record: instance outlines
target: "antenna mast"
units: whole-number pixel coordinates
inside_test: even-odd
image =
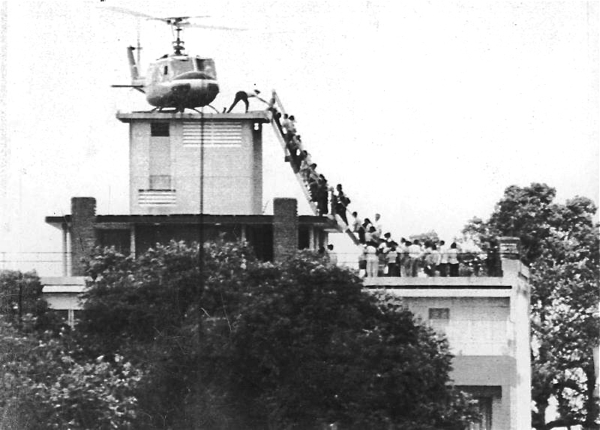
[[[182,51],[186,48],[184,48],[184,43],[180,38],[180,33],[182,29],[179,25],[175,24],[174,23],[176,34],[176,39],[173,43],[173,47],[175,52],[175,55],[182,55]]]

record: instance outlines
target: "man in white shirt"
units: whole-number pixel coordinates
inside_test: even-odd
[[[439,266],[438,264],[438,269],[440,276],[445,277],[447,277],[448,273],[448,248],[445,244],[445,241],[441,240],[439,243],[440,261]]]
[[[409,267],[410,267],[409,273],[406,274],[409,276],[416,277],[418,274],[419,265],[419,261],[423,253],[420,245],[419,240],[415,239],[413,243],[408,246]]]
[[[397,251],[399,255],[400,269],[400,276],[403,277],[409,276],[408,263],[409,260],[407,242],[405,238],[401,238],[400,244],[397,246]]]
[[[254,89],[251,91],[238,91],[235,96],[234,100],[232,104],[226,113],[230,113],[235,106],[236,106],[239,101],[242,101],[245,105],[245,111],[247,114],[249,107],[249,103],[248,98],[255,98],[267,104],[270,104],[263,99],[259,97],[260,92],[258,89]]]

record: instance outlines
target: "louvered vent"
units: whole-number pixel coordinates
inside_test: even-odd
[[[242,144],[242,125],[239,123],[223,121],[224,122],[183,122],[183,146],[199,146],[202,141],[205,147],[240,147]]]
[[[153,206],[176,205],[176,191],[170,190],[139,190],[138,203],[141,206]]]

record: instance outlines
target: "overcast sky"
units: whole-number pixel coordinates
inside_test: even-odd
[[[222,91],[213,104],[219,110],[230,104],[235,92],[256,85],[266,93],[275,87],[288,111],[295,114],[304,143],[330,182],[343,184],[355,210],[365,217],[381,212],[385,228],[398,237],[433,230],[451,240],[472,216],[488,217],[507,186],[544,182],[557,188],[559,201],[583,194],[598,203],[599,181],[598,2],[491,1],[266,1],[61,1],[2,2],[2,103],[0,156],[1,252],[60,251],[60,232],[44,223],[44,216],[70,213],[71,196],[95,196],[99,214],[128,213],[128,126],[115,119],[116,110],[146,109],[144,97],[133,90],[109,88],[111,84],[130,82],[125,47],[135,44],[138,22],[141,34],[143,71],[149,62],[170,51],[171,34],[168,26],[103,9],[107,6],[122,7],[156,16],[211,15],[206,24],[248,28],[243,33],[192,29],[183,34],[189,53],[214,57]],[[298,197],[303,214],[309,210],[271,129],[265,126],[265,202],[269,211],[272,197]]]

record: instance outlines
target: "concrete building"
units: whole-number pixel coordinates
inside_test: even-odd
[[[529,301],[530,292],[528,283],[529,269],[518,260],[517,241],[513,238],[500,238],[502,277],[435,277],[425,278],[397,277],[365,278],[365,286],[370,289],[383,288],[402,299],[408,309],[433,329],[447,337],[451,351],[454,356],[451,376],[455,384],[478,399],[484,421],[480,424],[474,424],[472,429],[491,430],[531,429],[531,383]]]
[[[327,245],[329,232],[339,232],[338,224],[330,218],[311,215],[298,215],[296,199],[273,199],[273,215],[263,215],[262,140],[263,124],[271,122],[271,112],[259,111],[244,114],[118,113],[117,118],[130,126],[130,148],[129,213],[120,215],[96,215],[96,200],[91,197],[72,197],[70,214],[46,217],[46,222],[61,231],[63,239],[62,277],[43,278],[44,292],[51,306],[62,313],[72,322],[80,305],[75,297],[84,289],[85,261],[95,246],[114,247],[123,254],[139,255],[157,243],[167,243],[171,240],[193,242],[220,239],[228,241],[246,240],[252,247],[258,258],[270,262],[298,249],[319,250]]]
[[[63,278],[43,278],[45,294],[52,308],[65,313],[71,323],[80,307],[77,296],[84,288],[85,261],[94,246],[113,246],[122,253],[138,255],[157,243],[173,240],[198,241],[220,238],[230,241],[247,240],[262,260],[276,260],[298,249],[318,249],[328,244],[328,234],[342,230],[334,219],[321,216],[297,214],[297,202],[293,199],[274,199],[274,215],[262,214],[262,130],[264,123],[273,122],[270,111],[242,114],[212,114],[118,113],[117,118],[130,126],[130,212],[122,215],[97,215],[95,199],[89,197],[73,198],[71,215],[46,217],[46,222],[61,231],[63,236]],[[530,404],[529,305],[528,269],[518,261],[517,242],[506,238],[501,241],[502,277],[415,278],[365,278],[365,288],[384,288],[402,298],[407,307],[425,322],[447,337],[454,357],[452,377],[457,385],[477,397],[485,420],[472,429],[501,430],[530,428]]]
[[[130,125],[130,174],[129,189],[131,214],[196,214],[203,213],[217,215],[262,215],[262,125],[270,121],[270,112],[260,111],[243,114],[208,114],[118,113],[116,118]]]

